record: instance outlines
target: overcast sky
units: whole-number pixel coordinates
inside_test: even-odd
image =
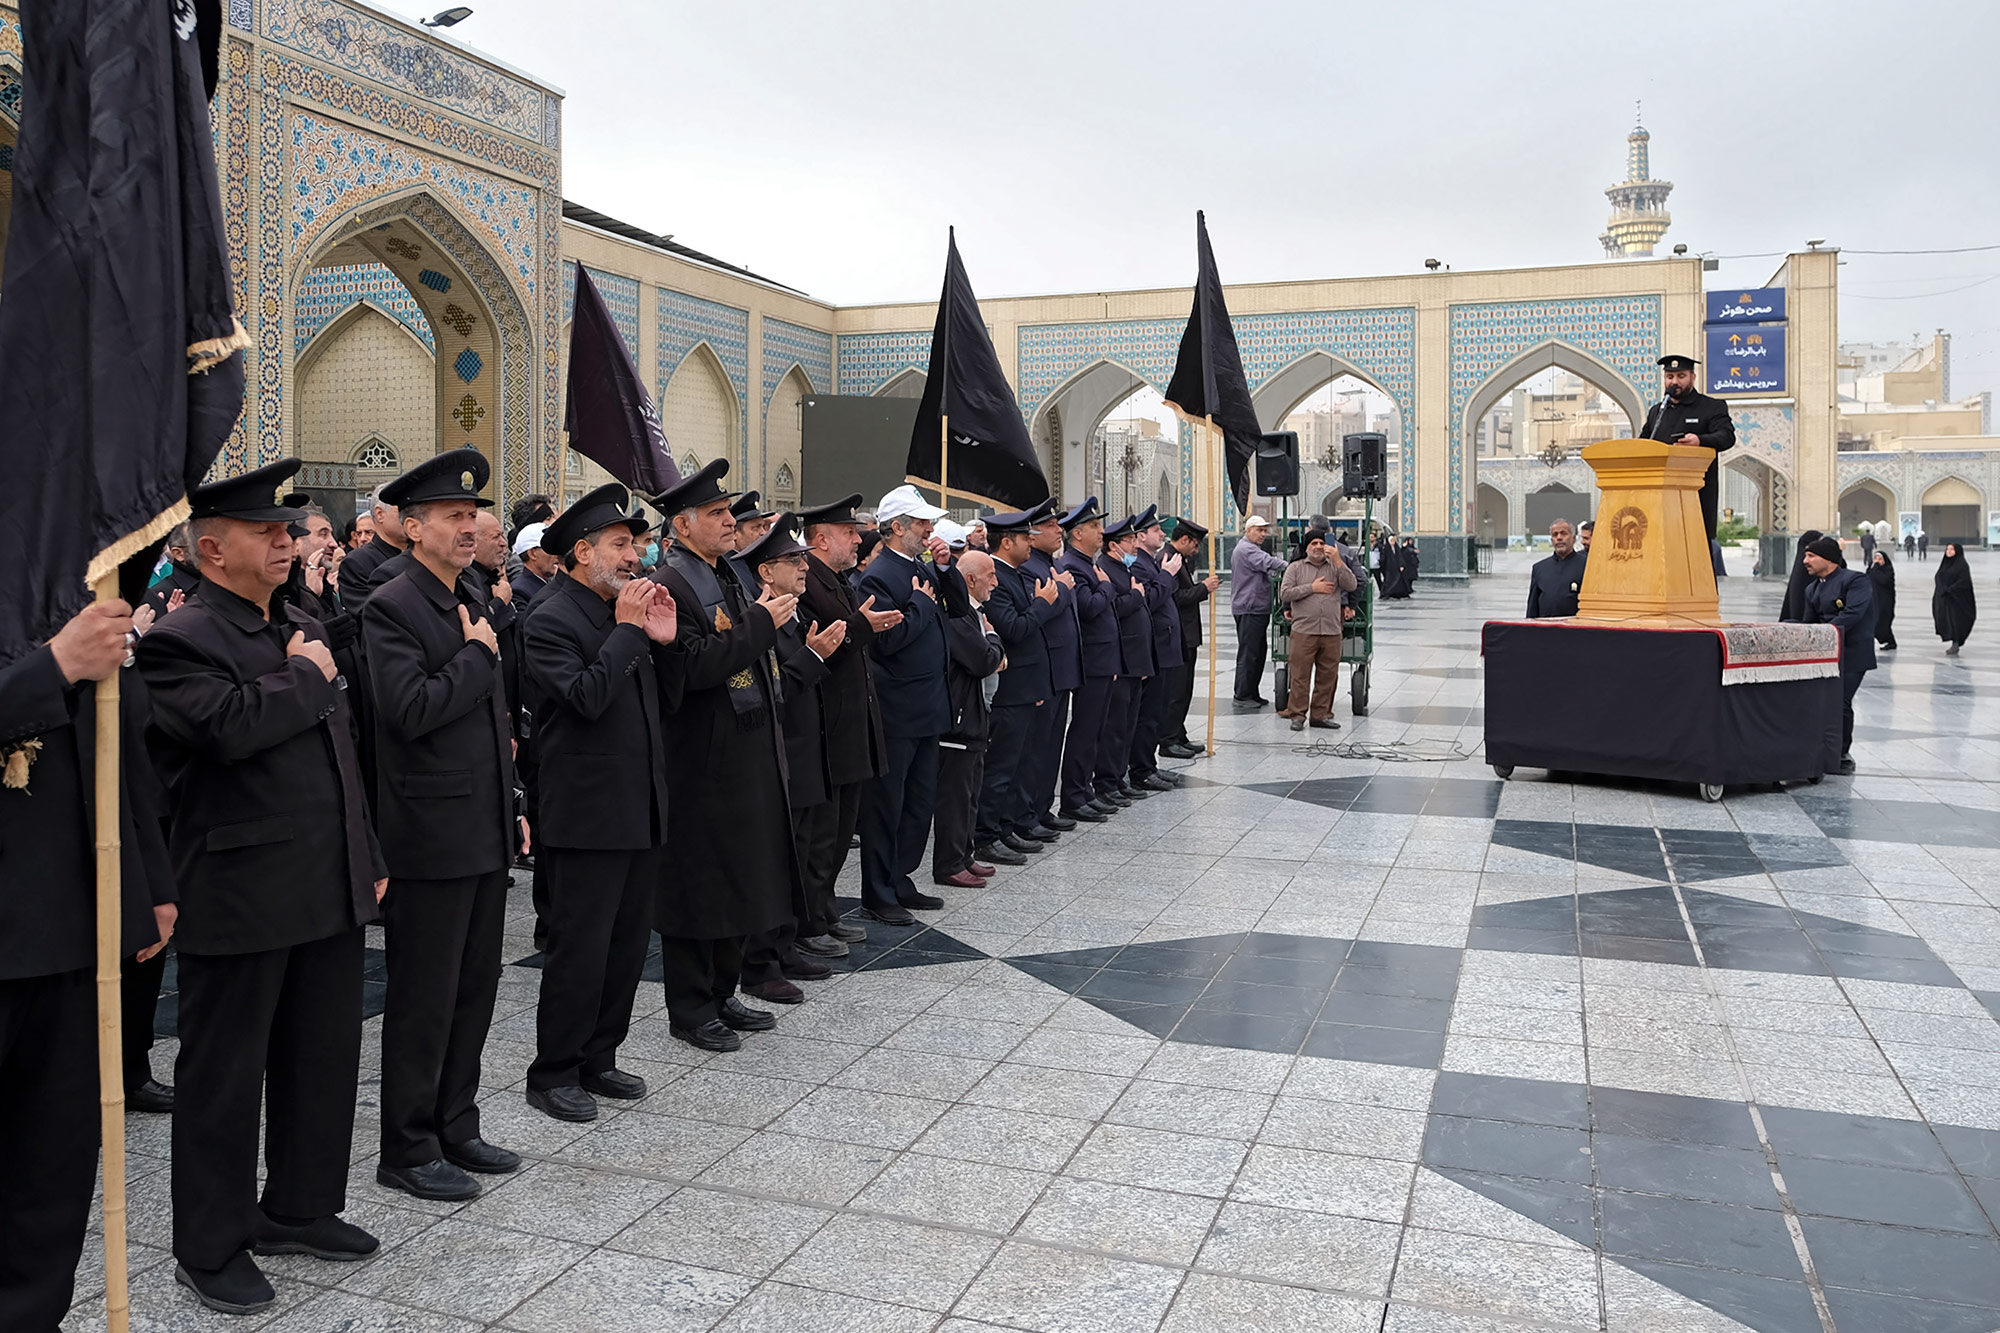
[[[976,290],[1003,295],[1180,285],[1191,282],[1193,209],[1204,208],[1226,282],[1410,272],[1432,255],[1461,270],[1593,261],[1639,98],[1652,135],[1652,174],[1675,182],[1666,242],[1727,256],[1780,251],[1816,237],[1851,251],[2000,245],[2000,4],[1992,0],[1637,5],[1618,0],[1358,4],[1075,0],[822,0],[818,3],[482,0],[454,36],[565,88],[565,196],[840,304],[935,298],[946,224],[954,224]],[[2000,388],[2000,247],[1983,253],[1850,257],[1842,272],[1842,340],[1887,340],[1943,327],[1956,335],[1954,394]],[[1727,262],[1710,286],[1761,284],[1777,259]]]

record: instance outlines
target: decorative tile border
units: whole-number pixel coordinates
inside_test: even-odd
[[[801,367],[815,392],[826,393],[833,391],[834,382],[832,368],[833,336],[829,333],[811,329],[764,315],[761,323],[763,386],[763,397],[766,404],[778,384],[794,363]]]
[[[300,354],[319,333],[356,304],[370,304],[405,327],[435,355],[437,347],[430,325],[422,310],[403,283],[385,266],[377,264],[327,266],[312,270],[299,283],[293,311],[294,355]]]
[[[748,447],[747,416],[749,400],[748,311],[659,287],[656,306],[658,342],[656,372],[656,396],[662,400],[675,371],[696,346],[705,341],[716,354],[738,397],[738,459],[732,464],[741,476],[748,472]]]
[[[265,0],[263,33],[269,39],[363,77],[421,96],[434,104],[527,139],[540,141],[544,132],[544,96],[542,90],[457,53],[439,41],[430,41],[337,0]]]
[[[932,330],[928,327],[921,330],[885,333],[849,334],[837,336],[839,394],[844,395],[865,395],[873,393],[906,369],[925,371],[928,366]]]

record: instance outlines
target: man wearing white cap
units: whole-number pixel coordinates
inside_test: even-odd
[[[1264,548],[1270,528],[1267,520],[1254,514],[1245,520],[1244,530],[1231,555],[1232,613],[1239,634],[1234,699],[1238,710],[1261,708],[1268,702],[1260,695],[1266,659],[1272,603],[1272,578],[1283,575],[1287,563]]]
[[[948,544],[935,535],[934,526],[947,512],[925,501],[914,486],[903,485],[886,494],[876,510],[883,551],[856,582],[855,596],[903,613],[902,622],[875,635],[869,647],[887,747],[886,771],[871,780],[864,791],[860,821],[863,911],[872,918],[891,924],[913,924],[910,909],[938,910],[944,900],[920,891],[911,876],[921,863],[935,809],[940,738],[950,727],[945,620],[949,614],[971,614],[970,600]]]
[[[558,558],[542,548],[540,543],[547,527],[546,523],[534,523],[521,528],[512,547],[514,554],[520,558],[523,573],[512,584],[518,613],[524,613],[527,606],[541,591],[558,567]]]

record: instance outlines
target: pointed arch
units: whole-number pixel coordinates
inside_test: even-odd
[[[798,498],[797,480],[802,470],[803,400],[813,393],[810,377],[801,364],[795,361],[774,385],[765,406],[763,422],[763,473],[770,490],[786,503],[796,502]]]
[[[1643,426],[1646,410],[1633,386],[1615,369],[1589,352],[1560,339],[1546,339],[1525,350],[1490,374],[1469,399],[1460,424],[1462,439],[1472,440],[1483,417],[1525,380],[1552,367],[1568,370],[1610,397],[1627,416],[1635,432]]]
[[[410,328],[391,311],[375,300],[360,298],[316,332],[299,353],[295,375],[302,384],[314,364],[326,350],[339,341],[340,336],[364,315],[371,312],[381,316],[395,326],[421,351],[427,360],[434,359],[434,354]]]
[[[912,366],[899,371],[874,390],[871,396],[898,398],[921,398],[927,383],[927,373],[922,369]]]
[[[659,406],[661,425],[670,446],[690,450],[698,459],[697,468],[720,457],[734,462],[738,458],[739,399],[719,355],[706,338],[691,346],[667,379]]]
[[[1383,394],[1401,412],[1393,394],[1378,380],[1349,361],[1321,348],[1315,348],[1304,353],[1262,381],[1251,393],[1262,428],[1267,431],[1278,429],[1281,422],[1312,394],[1338,379],[1350,377]]]

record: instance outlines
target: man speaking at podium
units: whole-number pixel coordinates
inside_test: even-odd
[[[1671,353],[1657,359],[1663,370],[1663,396],[1646,417],[1642,438],[1687,446],[1703,446],[1716,450],[1718,454],[1735,446],[1736,436],[1726,403],[1695,390],[1697,359]],[[1711,460],[1699,495],[1707,538],[1713,542],[1717,534],[1720,457]]]

